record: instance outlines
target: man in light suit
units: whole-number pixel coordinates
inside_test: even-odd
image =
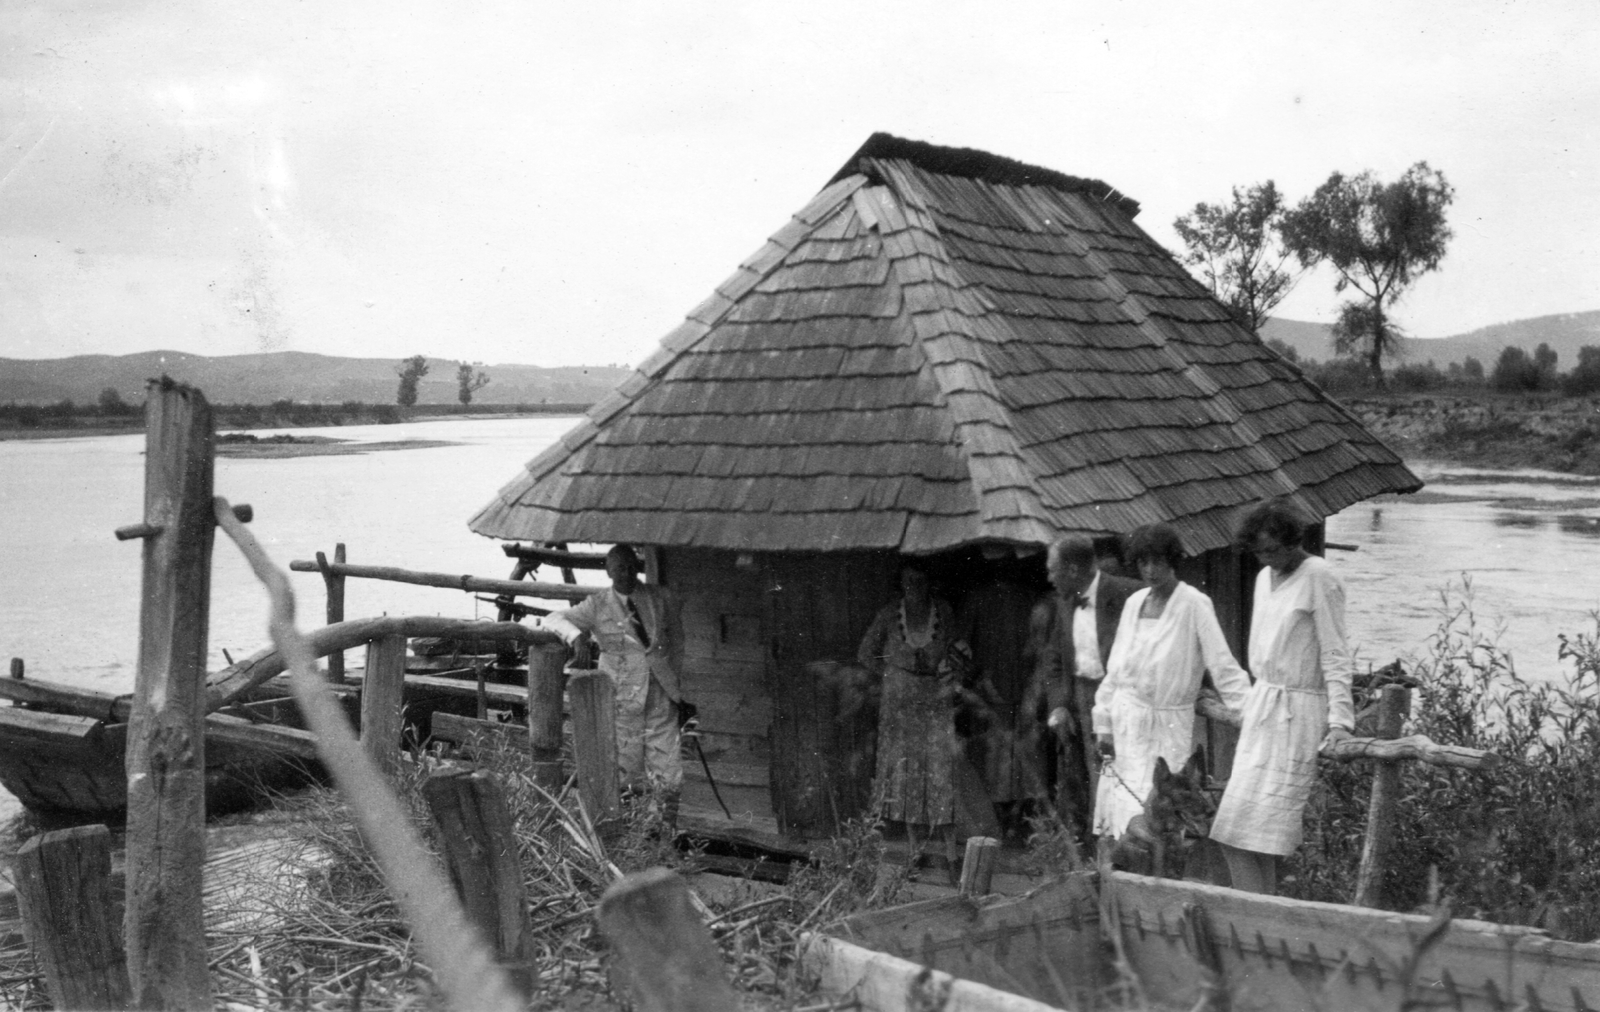
[[[1099,572],[1094,544],[1088,537],[1070,534],[1049,546],[1046,568],[1056,593],[1036,606],[1033,625],[1045,639],[1038,649],[1039,662],[1032,694],[1035,715],[1042,711],[1057,744],[1057,811],[1087,847],[1097,781],[1092,714],[1095,697],[1127,598],[1142,585],[1137,581]]]
[[[612,681],[616,694],[616,729],[620,779],[626,789],[639,790],[654,779],[666,793],[668,811],[675,817],[676,799],[682,782],[678,712],[682,697],[678,673],[681,669],[683,642],[680,613],[676,597],[667,588],[639,583],[640,561],[630,546],[617,544],[606,555],[606,571],[613,584],[609,589],[597,592],[574,607],[547,616],[542,624],[558,633],[570,646],[584,633],[590,633],[601,651],[599,667]]]

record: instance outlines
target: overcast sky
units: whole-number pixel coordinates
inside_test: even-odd
[[[1102,178],[1143,202],[1139,224],[1173,249],[1172,218],[1239,185],[1271,178],[1296,201],[1336,170],[1395,176],[1420,159],[1443,171],[1457,189],[1449,256],[1400,306],[1400,321],[1418,336],[1442,336],[1509,319],[1600,308],[1600,2],[1551,2],[973,3],[616,3],[226,0],[101,3],[0,0],[0,358],[172,349],[210,355],[285,350],[399,358],[408,355],[550,365],[634,363],[819,189],[873,130],[989,151],[1066,172]],[[1278,313],[1326,322],[1335,304],[1330,276],[1309,275]]]

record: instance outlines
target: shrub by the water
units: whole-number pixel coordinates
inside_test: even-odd
[[[1401,788],[1389,871],[1382,886],[1388,907],[1402,911],[1445,904],[1458,916],[1542,927],[1561,937],[1584,940],[1600,937],[1600,616],[1594,632],[1560,637],[1559,655],[1572,666],[1560,683],[1533,682],[1518,675],[1511,656],[1475,620],[1469,579],[1461,592],[1443,591],[1440,624],[1413,673],[1421,681],[1404,734],[1421,733],[1437,741],[1493,751],[1506,760],[1496,771],[1479,772],[1407,762],[1401,764]],[[1366,823],[1373,764],[1324,762],[1306,819],[1306,844],[1291,864],[1283,891],[1298,897],[1347,903],[1353,894]]]

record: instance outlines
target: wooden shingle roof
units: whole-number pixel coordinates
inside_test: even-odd
[[[1225,545],[1238,506],[1287,493],[1320,518],[1378,493],[1415,491],[1422,483],[1346,411],[1248,332],[1173,257],[1132,222],[1138,204],[1106,185],[960,149],[939,148],[878,134],[820,193],[662,341],[661,348],[574,429],[536,458],[469,522],[480,535],[517,540],[637,543],[773,551],[881,549],[926,553],[979,542],[1046,543],[1065,532],[1121,533],[1154,520],[1174,523],[1191,552]]]

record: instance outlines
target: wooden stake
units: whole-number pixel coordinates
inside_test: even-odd
[[[404,636],[390,634],[368,642],[361,702],[361,740],[365,751],[379,769],[392,777],[399,769],[399,751],[402,733],[404,675],[406,640]]]
[[[552,794],[561,787],[564,778],[561,762],[563,715],[563,700],[566,678],[564,667],[567,651],[561,643],[530,646],[527,652],[528,672],[527,680],[529,745],[533,760],[533,774],[536,782]]]
[[[1383,902],[1382,881],[1387,868],[1396,800],[1399,793],[1399,762],[1379,760],[1377,764],[1371,793],[1367,829],[1353,902],[1356,906],[1379,907]],[[1379,739],[1398,738],[1408,706],[1408,689],[1399,685],[1386,685],[1381,690],[1375,737]]]
[[[110,835],[105,825],[91,825],[34,836],[21,846],[12,861],[18,900],[31,949],[44,972],[54,1007],[65,1009],[123,1009],[129,1005],[128,978],[112,906]]]
[[[345,577],[331,568],[322,552],[317,552],[316,557],[317,566],[324,581],[326,593],[326,624],[330,626],[344,621],[344,607]],[[345,673],[344,655],[341,650],[328,654],[327,667],[329,682],[340,683]],[[346,547],[344,543],[336,543],[334,565],[343,566],[346,561]]]
[[[140,1008],[209,1008],[212,1002],[204,937],[201,872],[205,851],[204,744],[203,725],[212,547],[216,522],[212,504],[214,431],[211,409],[200,392],[164,379],[148,385],[144,522],[161,530],[144,539],[139,654],[126,760],[128,778],[126,948],[133,1003]]]
[[[569,684],[574,746],[580,792],[592,818],[598,822],[615,816],[620,812],[615,725],[615,690],[609,676],[598,670],[575,675]]]
[[[735,1012],[740,1006],[726,978],[720,955],[704,923],[694,909],[685,880],[671,870],[659,867],[626,876],[608,888],[598,906],[599,926],[616,953],[619,974],[640,1012]]]
[[[532,995],[534,950],[513,820],[500,785],[486,770],[454,769],[432,775],[423,786],[423,793],[439,831],[449,873],[469,920],[476,924],[524,995]]]
[[[990,892],[992,876],[999,853],[1000,841],[994,837],[978,836],[967,838],[958,894],[969,897],[986,895]]]
[[[17,657],[13,657],[10,661],[10,678],[21,680],[25,677],[25,666],[23,658]]]

